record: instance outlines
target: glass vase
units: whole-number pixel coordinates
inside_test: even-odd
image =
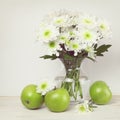
[[[83,94],[80,78],[80,70],[81,64],[84,59],[84,58],[73,57],[72,59],[66,59],[68,60],[61,58],[60,59],[62,62],[65,68],[66,74],[63,81],[62,80],[61,87],[62,87],[66,89],[71,97],[72,98],[76,101],[78,101],[78,102],[82,100],[83,100]]]

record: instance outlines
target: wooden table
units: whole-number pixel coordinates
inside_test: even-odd
[[[22,104],[20,100],[20,97],[0,97],[0,120],[120,120],[120,96],[116,96],[118,95],[114,96],[111,102],[107,105],[98,106],[98,108],[96,108],[95,107],[94,112],[80,113],[77,112],[75,106],[76,105],[70,105],[69,109],[65,112],[59,113],[50,112],[43,104],[43,107],[41,109],[35,110],[29,110],[25,108]]]

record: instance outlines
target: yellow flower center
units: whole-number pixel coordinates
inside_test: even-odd
[[[89,24],[93,23],[92,22],[92,21],[88,19],[84,19],[84,23]]]
[[[44,83],[41,85],[41,89],[46,89],[47,85],[48,84]]]
[[[56,42],[53,41],[49,42],[49,44],[50,48],[54,48],[56,44],[54,43]]]
[[[50,30],[46,30],[44,33],[44,37],[49,38],[51,35],[51,31]]]
[[[73,44],[72,47],[74,49],[78,49],[78,44]]]
[[[84,33],[84,39],[87,40],[91,40],[92,36],[89,32],[85,32],[87,33]]]
[[[105,28],[106,28],[104,24],[101,24],[100,27],[100,29],[105,30]]]
[[[80,105],[79,107],[79,111],[84,112],[86,111],[86,109],[84,105]]]

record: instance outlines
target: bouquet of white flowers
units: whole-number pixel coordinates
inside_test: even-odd
[[[82,61],[86,58],[87,58],[94,61],[97,56],[103,56],[103,53],[106,52],[111,45],[109,43],[108,45],[104,44],[99,46],[98,44],[102,41],[103,43],[103,39],[109,38],[111,36],[111,32],[110,27],[106,21],[97,17],[91,15],[85,14],[79,12],[75,12],[67,10],[62,10],[55,12],[48,15],[44,18],[40,25],[40,26],[39,30],[37,34],[37,38],[45,45],[49,52],[45,55],[40,58],[55,60],[54,59],[58,58],[62,61],[64,65],[66,70],[66,74],[65,79],[62,83],[62,87],[66,88],[71,96],[77,99],[78,92],[81,98],[83,97],[82,92],[82,91],[79,79],[80,75],[80,68],[79,70]]]

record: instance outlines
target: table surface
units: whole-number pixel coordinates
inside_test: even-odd
[[[0,120],[120,120],[120,95],[116,95],[115,97],[114,95],[110,103],[106,105],[102,105],[95,108],[93,112],[79,113],[78,112],[76,109],[76,106],[71,104],[68,110],[64,112],[58,113],[50,112],[43,104],[42,108],[35,110],[29,110],[25,108],[22,104],[20,100],[20,97],[0,97]]]

